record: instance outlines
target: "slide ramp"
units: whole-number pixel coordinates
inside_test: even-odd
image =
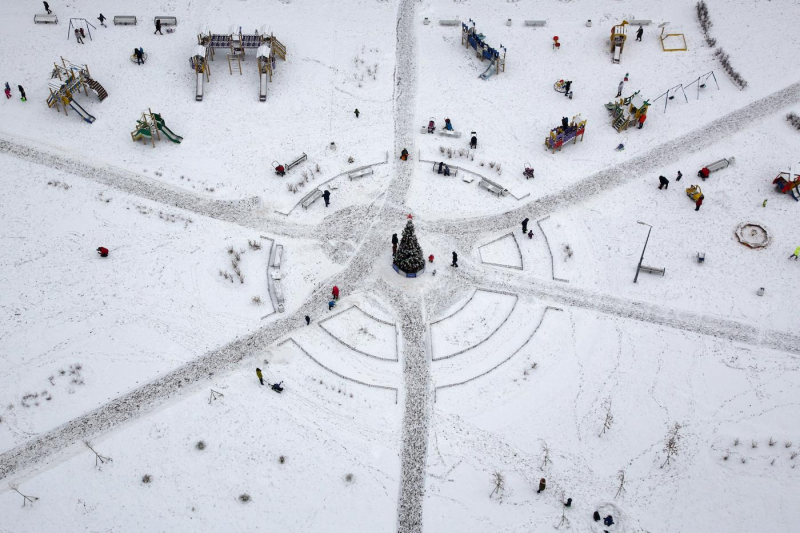
[[[260,72],[260,83],[259,100],[262,102],[266,101],[267,95],[267,72]]]
[[[203,101],[203,91],[204,87],[203,72],[197,72],[196,74],[197,78],[196,83],[196,101]]]
[[[178,135],[172,132],[163,122],[159,124],[159,130],[171,141],[180,144],[184,137]]]
[[[90,114],[75,101],[74,100],[70,102],[70,106],[74,110],[87,122],[91,124],[97,119],[94,116]]]

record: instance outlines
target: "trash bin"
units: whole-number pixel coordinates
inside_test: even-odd
[[[761,287],[757,292],[758,297],[759,296],[763,296],[765,291],[765,288]]]
[[[592,26],[592,22],[590,18],[586,23],[586,27],[590,27]]]

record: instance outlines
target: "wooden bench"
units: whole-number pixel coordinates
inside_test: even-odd
[[[525,26],[532,27],[544,27],[546,24],[546,20],[526,20],[524,23]]]
[[[643,20],[635,19],[628,22],[632,26],[637,26],[642,25],[640,26],[649,25],[652,23],[652,20],[648,20],[642,19]]]
[[[283,245],[277,245],[273,247],[270,256],[269,265],[274,268],[280,270],[283,257]]]
[[[489,181],[484,178],[483,177],[479,183],[479,186],[485,189],[491,193],[495,194],[499,197],[504,194],[504,189],[501,188]]]
[[[450,171],[449,177],[450,176],[451,176],[455,177],[458,173],[458,167],[444,163],[441,174],[444,175],[444,168],[445,166],[449,167]],[[438,173],[439,162],[434,162],[436,163],[433,163],[432,171],[436,173]]]
[[[724,158],[720,160],[714,162],[706,166],[710,172],[714,172],[726,168],[732,164],[736,160],[732,157],[728,159]]]
[[[114,25],[137,25],[137,16],[114,16],[113,21]]]
[[[57,15],[51,14],[38,14],[34,16],[34,20],[35,24],[57,24],[58,20]]]
[[[373,174],[373,170],[370,166],[370,168],[360,170],[360,171],[353,172],[348,174],[349,179],[352,180],[364,177]]]
[[[439,19],[439,24],[443,26],[457,26],[461,24],[461,21],[457,19]]]
[[[450,137],[457,138],[461,136],[461,132],[453,130],[449,130],[443,128],[443,129],[439,130],[439,134],[445,136]]]
[[[665,274],[665,268],[650,267],[650,266],[641,265],[639,270],[646,272],[654,274],[661,274],[663,277]]]
[[[287,172],[294,167],[307,160],[307,156],[306,153],[302,153],[302,155],[297,158],[293,161],[285,166],[285,171]]]
[[[173,16],[155,16],[154,19],[154,24],[156,21],[160,21],[162,26],[177,26],[177,18]]]
[[[306,209],[311,205],[318,199],[322,197],[323,193],[320,189],[316,189],[308,194],[301,200],[301,204],[304,209]]]

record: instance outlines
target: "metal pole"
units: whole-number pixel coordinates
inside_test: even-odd
[[[648,225],[650,228],[648,231],[648,233],[639,262],[637,268],[636,274],[634,279],[634,283],[637,283],[638,277],[639,272],[641,267],[647,244],[648,244],[650,233],[653,227]],[[640,224],[647,225],[641,222],[639,222]]]

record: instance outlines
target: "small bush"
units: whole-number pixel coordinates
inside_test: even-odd
[[[775,445],[776,443],[776,442],[771,436],[768,442],[768,445],[771,447]]]
[[[255,240],[248,240],[248,244],[251,249],[254,250],[260,250],[262,246],[260,242]]]
[[[758,442],[756,440],[752,440],[751,443],[751,448],[756,449],[754,448],[758,448]]]
[[[355,161],[353,157],[351,156],[349,156],[347,161],[352,164]]]
[[[792,446],[792,442],[790,441],[786,441],[785,444],[785,448],[791,448]]]
[[[733,446],[738,446],[740,442],[740,440],[737,436],[737,438],[735,438],[733,444],[735,445]]]
[[[238,498],[242,503],[246,503],[250,501],[251,499],[250,495],[246,493],[241,493]]]
[[[350,483],[352,483],[354,480],[354,475],[351,473],[349,473],[344,476],[344,478],[345,482]]]
[[[145,474],[142,478],[142,483],[148,484],[149,483],[153,480],[152,479],[151,475],[147,474]]]
[[[262,305],[262,301],[260,296],[256,295],[257,296],[253,296],[251,300],[256,305]]]
[[[786,117],[789,122],[793,126],[797,129],[800,130],[800,116],[799,116],[793,112],[789,112]]]
[[[205,441],[201,440],[197,442],[195,446],[197,450],[204,450],[206,447]]]

